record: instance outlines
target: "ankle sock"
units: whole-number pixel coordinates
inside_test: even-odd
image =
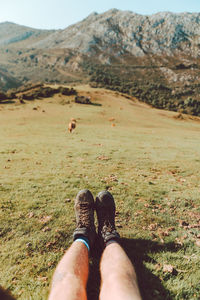
[[[90,251],[89,240],[89,239],[83,236],[79,236],[76,240],[75,238],[75,242],[80,242],[84,243],[88,250],[89,251]]]

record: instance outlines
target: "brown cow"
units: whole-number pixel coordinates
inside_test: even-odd
[[[76,121],[73,121],[69,123],[68,128],[69,133],[71,133],[76,127]]]

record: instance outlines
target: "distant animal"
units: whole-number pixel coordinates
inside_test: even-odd
[[[70,122],[68,126],[68,130],[70,134],[76,127],[76,120],[71,122]]]
[[[111,121],[115,121],[115,119],[116,118],[112,117],[108,120],[111,122]]]

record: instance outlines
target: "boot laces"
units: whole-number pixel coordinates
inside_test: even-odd
[[[88,208],[88,203],[80,203],[79,206],[79,227],[90,227],[91,223],[91,214],[89,206]]]

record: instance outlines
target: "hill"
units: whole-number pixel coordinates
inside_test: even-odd
[[[5,46],[12,44],[12,47],[18,47],[22,46],[27,47],[31,47],[31,44],[36,42],[39,39],[43,39],[50,34],[51,34],[55,31],[53,30],[43,30],[35,29],[10,22],[2,22],[4,23],[0,23],[0,47]],[[26,44],[22,44],[25,40]]]
[[[184,114],[181,119],[177,113],[153,109],[147,105],[120,93],[103,89],[92,89],[87,86],[76,86],[79,95],[90,97],[94,105],[75,104],[72,96],[56,95],[45,100],[25,101],[27,104],[0,104],[0,193],[0,206],[1,272],[0,285],[10,290],[17,299],[46,299],[52,275],[59,260],[72,241],[72,233],[75,227],[74,208],[74,198],[80,189],[89,188],[95,196],[103,189],[108,189],[115,197],[117,211],[116,218],[117,229],[122,237],[122,244],[136,268],[142,295],[144,300],[174,299],[198,299],[200,278],[199,267],[200,250],[199,221],[199,179],[200,161],[198,156],[200,139],[200,126],[199,117],[194,120]],[[95,253],[89,264],[91,273],[88,288],[88,300],[98,300],[99,282],[99,252]],[[72,117],[77,120],[77,127],[71,135],[66,128]]]

